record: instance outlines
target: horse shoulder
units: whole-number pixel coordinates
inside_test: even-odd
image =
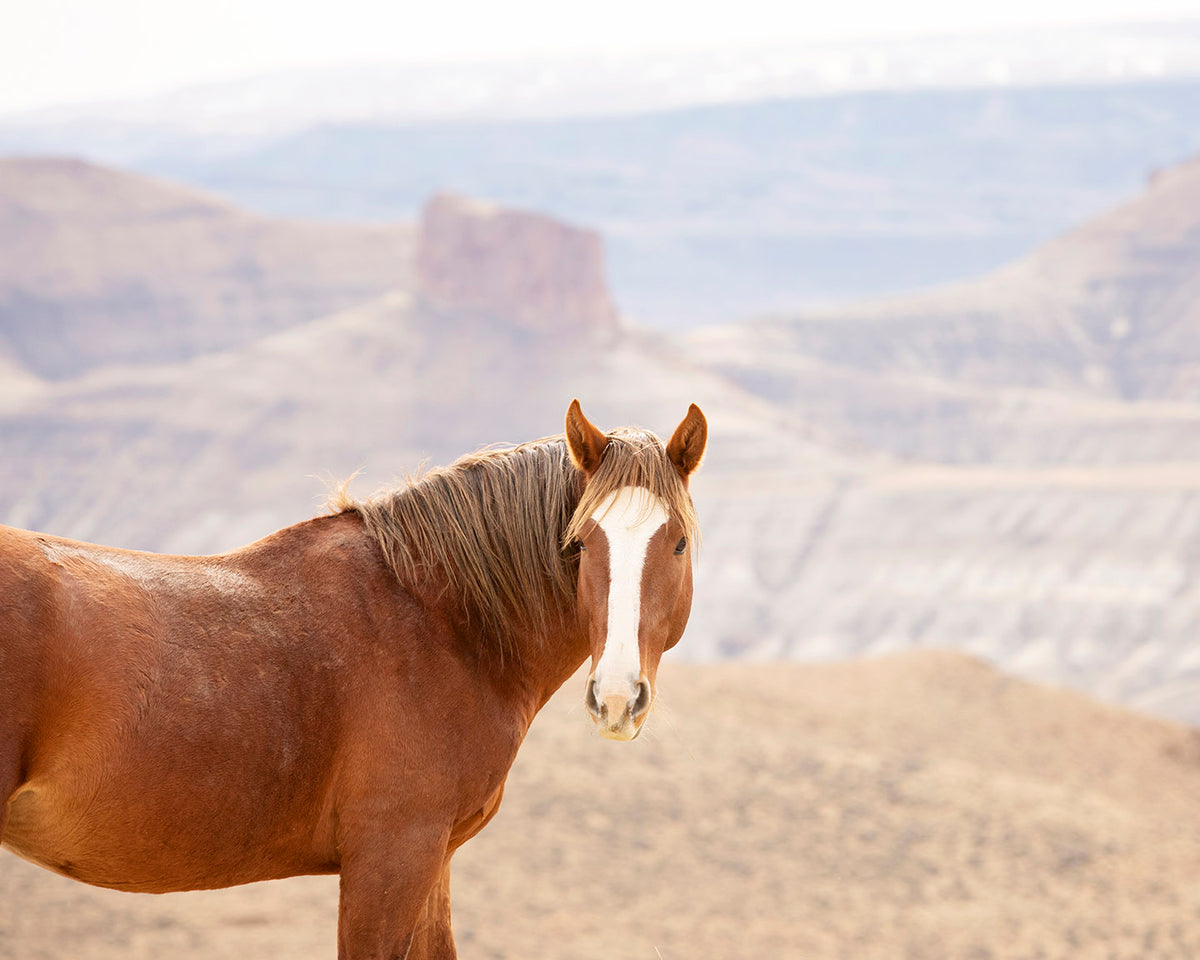
[[[38,714],[39,692],[44,682],[42,653],[52,629],[53,571],[38,547],[36,536],[25,531],[0,525],[0,620],[0,838],[5,834],[6,802],[19,785],[28,761],[27,756]]]

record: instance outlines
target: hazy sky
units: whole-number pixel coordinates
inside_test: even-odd
[[[573,3],[568,0],[424,0],[420,3],[338,0],[316,4],[291,0],[12,0],[5,6],[0,44],[0,113],[65,102],[158,93],[191,83],[256,74],[279,68],[368,61],[509,58],[534,53],[746,46],[767,42],[841,40],[988,31],[1015,27],[1192,18],[1200,14],[1198,0],[1009,0],[995,5],[954,0],[843,0],[815,3],[780,0],[746,0],[710,6],[690,0],[605,0],[601,3]]]

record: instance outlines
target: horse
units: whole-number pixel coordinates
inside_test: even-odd
[[[227,554],[192,557],[133,552],[0,526],[0,843],[23,858],[71,878],[108,888],[151,893],[215,888],[305,874],[339,874],[338,960],[455,958],[449,899],[449,860],[496,815],[509,769],[537,711],[591,657],[583,701],[599,733],[618,741],[636,738],[652,707],[658,661],[683,635],[692,600],[692,554],[699,528],[687,485],[707,445],[707,421],[694,403],[667,443],[642,429],[598,430],[572,401],[563,435],[469,455],[373,499],[334,498],[329,512]]]

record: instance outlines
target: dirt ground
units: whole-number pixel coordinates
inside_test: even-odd
[[[665,665],[651,730],[634,744],[612,744],[591,734],[575,681],[542,712],[513,770],[501,814],[456,860],[453,901],[460,956],[496,960],[823,958],[898,960],[1048,958],[1121,960],[1200,957],[1200,733],[1095,703],[1078,695],[1014,680],[957,654],[925,652],[839,665]],[[332,958],[335,953],[336,878],[301,878],[215,892],[146,896],[103,891],[62,879],[0,853],[0,958],[102,960],[155,958]]]

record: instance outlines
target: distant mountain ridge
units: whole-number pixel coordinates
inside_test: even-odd
[[[660,114],[525,121],[406,124],[359,123],[316,127],[220,158],[190,149],[143,157],[136,165],[153,173],[204,185],[249,207],[286,215],[349,219],[413,217],[431,193],[448,190],[595,226],[607,236],[614,294],[627,314],[657,326],[677,328],[919,287],[996,267],[1140,189],[1148,172],[1200,150],[1200,79],[1111,87],[881,92],[700,107]]]
[[[1175,163],[1200,149],[1200,78],[1183,77],[1098,84],[858,91],[564,118],[338,116],[262,136],[223,138],[217,132],[174,132],[142,122],[127,129],[94,119],[26,126],[0,120],[0,152],[70,153],[205,187],[251,210],[275,216],[361,221],[414,220],[430,195],[445,190],[592,226],[605,234],[614,295],[626,314],[662,329],[678,329],[769,312],[792,312],[974,276],[999,266],[1140,190],[1149,172]]]
[[[1186,18],[990,29],[985,32],[809,42],[782,36],[766,42],[723,42],[717,46],[584,52],[576,50],[547,51],[515,57],[362,63],[273,70],[256,76],[189,85],[170,92],[138,98],[72,103],[0,115],[0,123],[53,136],[74,124],[122,155],[99,154],[110,162],[127,163],[148,138],[191,132],[205,137],[216,151],[322,124],[554,118],[641,113],[698,106],[860,92],[1097,85],[1169,80],[1200,76],[1200,18]]]
[[[850,439],[906,456],[948,461],[1099,461],[1171,459],[1171,446],[1186,460],[1200,441],[1194,434],[1195,405],[1200,399],[1200,161],[1200,157],[1160,173],[1140,196],[1046,244],[1012,264],[979,279],[915,294],[794,316],[768,318],[696,334],[693,355],[771,401],[818,418]],[[1071,446],[1062,432],[1036,439],[1039,420],[1075,429],[1090,423],[1097,437],[1107,432],[1118,447],[1109,455],[1094,444],[1090,451]],[[1020,404],[1025,445],[1018,449],[1005,434],[1014,422],[1000,410]]]
[[[199,190],[60,157],[0,159],[0,340],[13,360],[35,374],[52,378],[70,377],[101,364],[163,362],[244,344],[267,334],[410,284],[413,234],[409,225],[353,225],[281,221],[253,215]]]

